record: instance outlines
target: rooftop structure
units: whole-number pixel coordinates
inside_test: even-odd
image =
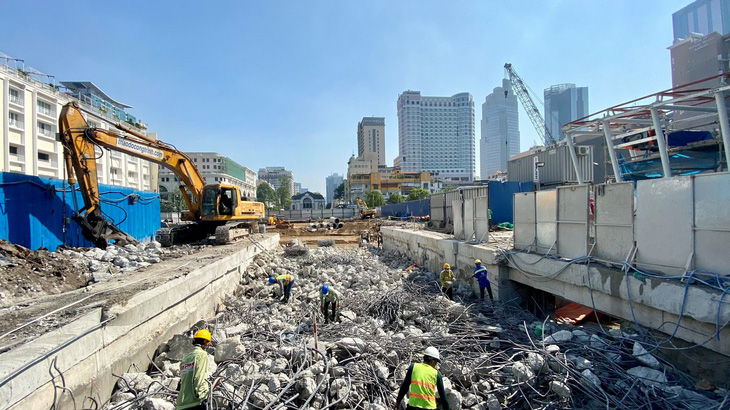
[[[381,117],[364,117],[358,124],[358,156],[362,157],[366,153],[373,153],[377,154],[378,166],[386,166],[385,153],[385,118]]]

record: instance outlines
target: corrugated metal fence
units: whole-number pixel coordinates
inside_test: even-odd
[[[410,201],[394,204],[388,204],[380,207],[380,216],[387,217],[402,217],[413,216],[420,217],[430,215],[431,210],[430,199],[422,199],[424,200]]]
[[[530,192],[534,190],[534,183],[489,181],[488,186],[465,187],[450,192],[431,195],[431,220],[434,225],[443,227],[454,223],[454,214],[453,205],[454,201],[463,201],[487,196],[489,199],[488,207],[492,210],[492,223],[497,224],[505,222],[513,223],[513,194],[520,192]]]
[[[78,224],[69,218],[75,213],[73,198],[74,194],[80,207],[83,202],[80,192],[64,186],[64,180],[38,177],[12,173],[0,173],[0,238],[33,250],[43,247],[53,251],[59,246],[64,245],[75,247],[90,247],[94,245],[83,238]],[[108,219],[114,222],[123,231],[140,241],[151,240],[160,225],[160,201],[157,193],[136,190],[118,186],[100,185],[100,191],[103,202],[102,210]]]

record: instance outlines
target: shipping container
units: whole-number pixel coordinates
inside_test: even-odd
[[[573,183],[577,183],[577,176],[569,153],[570,148],[566,143],[534,153],[527,153],[521,154],[508,161],[508,181],[517,182],[536,182],[536,172],[540,185],[559,185]],[[575,148],[584,183],[593,182],[594,173],[593,146],[577,146]],[[541,163],[542,167],[536,167],[536,162]]]

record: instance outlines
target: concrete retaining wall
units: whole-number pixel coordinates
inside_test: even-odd
[[[539,255],[522,253],[513,256],[510,266],[498,265],[496,261],[502,258],[501,252],[492,246],[469,244],[455,240],[452,236],[425,231],[414,231],[390,227],[382,227],[384,248],[398,250],[429,270],[439,272],[443,263],[451,263],[458,280],[467,281],[477,292],[476,282],[471,277],[474,259],[481,259],[487,268],[496,299],[506,301],[516,296],[513,286],[513,281],[553,294],[586,306],[595,306],[597,310],[629,321],[635,316],[637,322],[643,326],[670,334],[676,332],[676,337],[695,344],[700,344],[709,349],[725,356],[730,356],[730,327],[720,331],[719,339],[715,337],[718,306],[720,326],[730,321],[730,303],[720,303],[721,293],[711,289],[691,285],[684,303],[685,284],[677,281],[672,282],[649,278],[638,279],[631,276],[627,278],[621,270],[574,264],[565,261],[543,258]],[[683,314],[680,329],[676,325],[680,314]],[[627,280],[631,294],[631,304],[627,290]]]
[[[111,395],[117,376],[126,373],[133,363],[142,371],[146,370],[157,347],[174,335],[188,329],[198,321],[214,314],[217,305],[225,295],[231,293],[239,282],[241,273],[260,251],[262,247],[250,246],[153,289],[135,295],[123,306],[115,306],[105,313],[98,307],[82,317],[31,342],[0,355],[0,361],[3,365],[0,371],[0,409],[35,409],[50,408],[54,398],[54,389],[49,372],[54,359],[65,380],[65,387],[72,391],[79,409],[85,396],[100,397],[104,401]],[[279,235],[275,234],[258,241],[263,248],[270,250],[279,245]],[[69,395],[65,393],[60,408],[74,408]],[[56,391],[59,396],[64,392],[56,386]],[[61,379],[56,377],[56,385],[61,386]]]

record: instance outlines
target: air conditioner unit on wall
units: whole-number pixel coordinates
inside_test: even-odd
[[[576,151],[577,155],[588,155],[590,147],[586,146],[578,146],[577,148],[576,146]]]

